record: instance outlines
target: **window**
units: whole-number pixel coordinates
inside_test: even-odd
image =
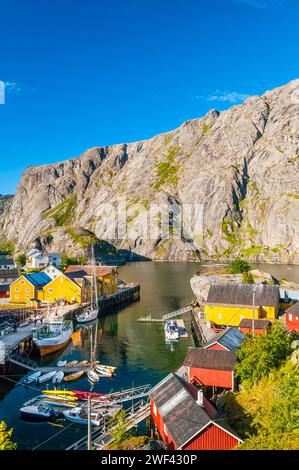
[[[18,299],[19,299],[19,295],[16,295],[15,298]]]
[[[21,284],[25,284],[25,281],[23,280],[22,279]]]
[[[26,295],[26,299],[29,299],[30,296],[28,295]]]
[[[17,288],[16,287],[15,292],[19,292],[19,288]]]
[[[157,416],[157,409],[155,403],[153,405],[153,411],[155,416]]]
[[[51,288],[48,289],[49,294],[53,293],[53,289]]]
[[[292,321],[292,314],[289,314],[289,320]]]
[[[164,432],[166,436],[168,435],[168,431],[166,426],[164,423]]]
[[[109,289],[108,288],[104,288],[104,292],[107,293],[109,292]]]
[[[30,288],[26,288],[26,292],[30,292]]]
[[[218,319],[222,319],[222,314],[220,312],[218,315]]]

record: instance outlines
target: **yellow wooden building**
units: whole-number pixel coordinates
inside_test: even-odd
[[[39,272],[37,273],[23,274],[14,282],[10,286],[10,302],[17,304],[29,304],[33,300],[44,301],[44,288],[50,281],[51,283],[51,278],[47,274],[43,272]]]
[[[83,272],[77,272],[69,274],[62,273],[52,280],[44,287],[43,291],[44,295],[43,300],[46,302],[54,303],[62,300],[66,302],[71,304],[76,303],[80,303],[84,302],[84,294],[88,281],[84,277]]]
[[[118,272],[116,266],[95,266],[97,267],[89,266],[69,266],[65,273],[67,274],[78,271],[83,271],[91,277],[95,272],[99,286],[98,290],[100,295],[106,297],[117,292],[118,288]]]
[[[255,319],[265,319],[274,320],[277,316],[279,308],[279,287],[270,285],[260,284],[255,286],[256,291],[254,295],[254,286],[249,284],[222,284],[220,283],[211,285],[206,302],[204,304],[205,319],[219,325],[238,326],[243,318],[253,319],[253,314]]]

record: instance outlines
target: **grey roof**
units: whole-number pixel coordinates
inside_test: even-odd
[[[235,353],[231,351],[217,350],[198,348],[189,347],[186,355],[184,363],[186,366],[198,368],[217,370],[233,371],[234,370],[237,357]]]
[[[299,302],[297,302],[294,304],[286,310],[286,313],[288,313],[296,315],[296,316],[299,315]]]
[[[221,283],[217,284],[216,283],[211,285],[206,302],[207,305],[211,304],[248,306],[252,306],[253,302],[253,289],[254,285],[248,284],[225,284]],[[279,307],[279,286],[259,284],[255,286],[256,290],[255,299],[255,306],[272,306]]]
[[[245,338],[245,335],[235,327],[231,327],[233,328],[228,328],[218,333],[205,344],[204,347],[205,349],[214,344],[217,343],[225,348],[230,351],[236,351],[241,345]]]
[[[266,329],[272,324],[270,320],[266,319],[255,319],[254,322],[254,328],[257,329],[262,329],[262,330]],[[252,321],[253,320],[244,318],[244,319],[241,320],[239,327],[248,328],[252,329]]]
[[[151,391],[151,396],[166,426],[176,443],[178,448],[187,442],[211,421],[211,419],[204,409],[198,405],[196,401],[187,390],[182,380],[174,374],[172,372]]]

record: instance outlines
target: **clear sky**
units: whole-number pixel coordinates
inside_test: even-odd
[[[258,94],[299,77],[298,46],[299,0],[0,0],[0,80],[6,83],[6,103],[0,106],[0,194],[13,193],[21,173],[28,166],[59,161],[76,156],[90,147],[139,140],[176,128],[185,120],[202,116],[211,108],[222,110],[242,101],[247,95]]]

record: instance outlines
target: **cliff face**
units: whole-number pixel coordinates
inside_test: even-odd
[[[258,261],[299,263],[299,79],[287,85],[248,99],[242,104],[220,113],[214,110],[202,118],[186,122],[176,130],[141,142],[90,149],[79,157],[56,164],[27,168],[20,182],[14,199],[3,205],[0,227],[3,236],[15,241],[20,251],[35,242],[52,249],[65,250],[73,254],[95,237],[111,241],[118,246],[155,259],[192,259],[197,256],[206,259],[228,259],[236,255]],[[178,220],[184,204],[197,204],[203,206],[203,232],[199,252],[193,242],[186,244],[190,234],[185,234],[185,238],[164,240],[157,234],[150,239],[140,232],[140,224],[147,218],[147,211],[153,203],[175,206],[173,218]],[[114,211],[106,205],[113,205],[127,197],[129,237],[123,241],[114,231]]]

